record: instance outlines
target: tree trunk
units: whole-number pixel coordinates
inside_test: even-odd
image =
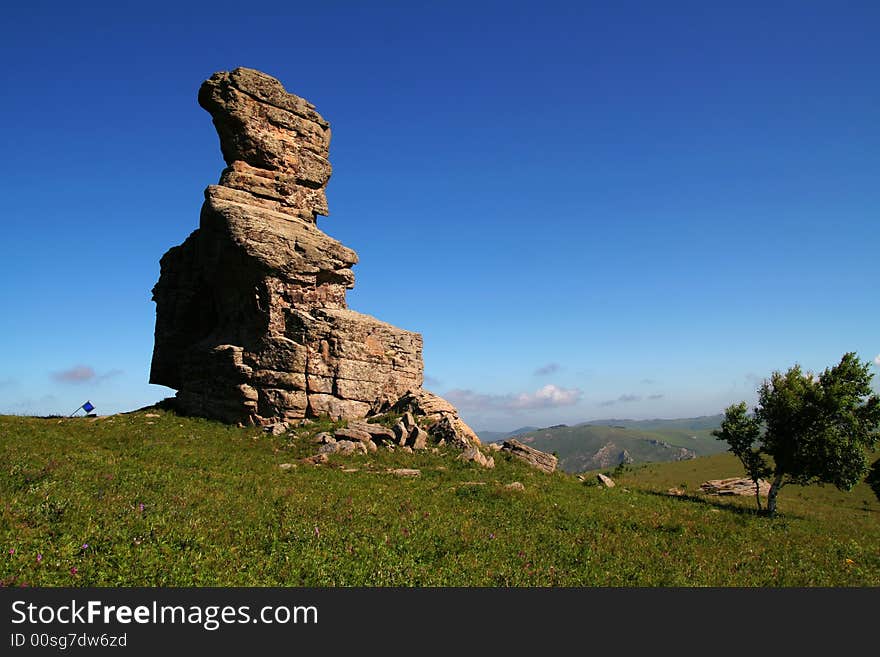
[[[768,494],[767,514],[772,517],[776,515],[777,499],[778,493],[781,486],[782,485],[783,473],[776,472]]]
[[[757,478],[753,480],[755,485],[755,492],[757,508],[760,514],[762,508],[760,497],[760,488],[759,481],[761,481]]]

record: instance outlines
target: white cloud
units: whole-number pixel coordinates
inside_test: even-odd
[[[874,363],[879,367],[880,367],[880,354],[878,354],[874,359]]]
[[[529,410],[567,406],[575,404],[580,400],[583,394],[581,390],[576,388],[561,388],[552,384],[548,384],[534,392],[526,392],[502,395],[478,393],[471,390],[459,389],[450,390],[444,396],[460,409],[475,411],[500,410],[510,411]]]

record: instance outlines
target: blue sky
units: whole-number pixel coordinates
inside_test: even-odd
[[[873,2],[467,2],[179,3],[17,3],[5,8],[0,33],[2,116],[0,286],[0,413],[69,413],[88,398],[100,413],[132,410],[173,393],[147,383],[155,314],[149,291],[158,278],[160,256],[196,228],[204,186],[216,183],[223,165],[211,119],[195,102],[199,84],[213,72],[246,65],[269,73],[314,104],[332,124],[330,214],[319,226],[360,254],[349,306],[424,335],[427,387],[452,399],[475,429],[501,429],[612,417],[677,417],[716,413],[739,399],[752,400],[760,378],[796,363],[818,371],[852,350],[868,361],[880,356],[880,216],[880,39],[880,4]]]

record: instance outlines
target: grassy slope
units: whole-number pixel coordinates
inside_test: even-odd
[[[704,478],[739,474],[738,466],[728,455],[630,469],[614,490],[588,486],[562,472],[549,476],[497,455],[494,471],[458,462],[450,455],[380,453],[355,457],[332,457],[329,465],[281,470],[278,466],[314,452],[306,439],[270,438],[255,429],[238,429],[160,411],[153,419],[140,412],[102,420],[0,417],[0,580],[7,584],[94,586],[270,585],[293,586],[459,585],[698,586],[880,585],[880,505],[864,485],[847,495],[828,488],[784,489],[779,502],[784,517],[772,521],[751,513],[751,500],[672,498],[657,492],[685,483],[692,492]],[[416,479],[397,478],[384,471],[390,467],[419,467],[424,474]],[[523,492],[506,490],[503,485],[514,480],[526,484]]]

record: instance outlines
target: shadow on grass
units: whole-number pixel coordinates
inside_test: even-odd
[[[671,495],[662,491],[650,490],[643,490],[644,493],[659,497],[668,498],[695,503],[725,511],[739,515],[760,517],[769,519],[765,508],[759,511],[756,507],[748,507],[730,503],[718,498],[711,498],[707,496],[702,496],[686,494],[678,495]],[[802,518],[802,516],[794,514],[777,512],[775,519],[792,518]]]

